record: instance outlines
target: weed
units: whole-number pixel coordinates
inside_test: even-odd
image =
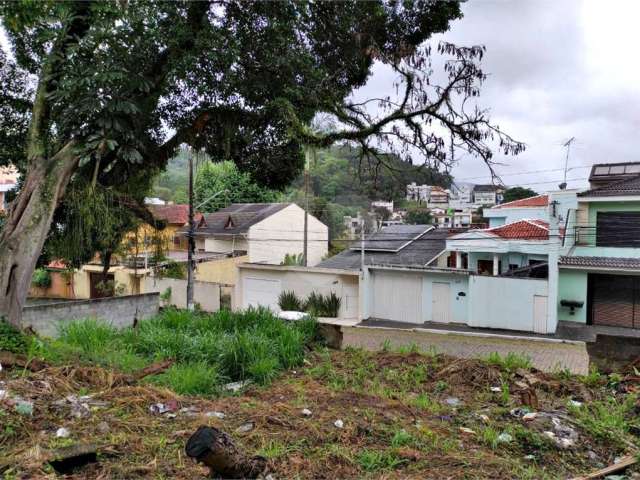
[[[421,393],[411,401],[411,404],[417,408],[432,413],[438,413],[441,409],[441,405],[437,402],[433,400],[425,393]]]
[[[217,393],[222,382],[218,369],[203,362],[194,362],[196,363],[179,364],[175,364],[165,372],[156,376],[152,377],[151,382],[165,386],[179,394],[190,395],[201,395]]]
[[[401,354],[418,353],[420,352],[420,347],[414,342],[411,343],[407,345],[403,345],[397,348],[397,352]]]
[[[486,362],[490,365],[498,366],[510,373],[520,368],[525,369],[530,369],[532,366],[531,359],[527,356],[526,356],[512,352],[507,353],[504,357],[497,352],[491,352],[486,359]]]
[[[508,382],[503,381],[501,384],[500,400],[500,404],[504,406],[508,406],[510,402],[510,391]]]
[[[401,430],[396,430],[392,438],[390,443],[392,447],[396,448],[414,444],[415,440],[413,436],[408,432],[404,429],[399,429]]]
[[[392,345],[390,340],[388,339],[386,339],[382,342],[381,347],[381,351],[385,352],[386,353],[390,352],[392,349]]]
[[[498,438],[500,433],[493,428],[488,426],[481,430],[480,437],[483,443],[493,450],[495,450],[499,443]]]
[[[276,459],[287,455],[293,452],[300,450],[302,445],[304,444],[304,441],[298,442],[294,444],[287,445],[279,441],[275,440],[269,440],[258,449],[257,455],[265,457],[268,459]]]
[[[59,329],[59,337],[61,341],[73,346],[79,347],[86,355],[93,357],[99,357],[109,346],[118,334],[115,328],[108,323],[94,318],[87,319],[68,322],[61,325]]]
[[[582,382],[589,387],[595,387],[599,385],[602,381],[602,376],[599,372],[596,365],[591,365],[588,375],[581,377]]]
[[[513,429],[513,434],[516,440],[526,450],[532,450],[539,451],[548,448],[551,444],[550,440],[540,434],[536,431],[522,426],[523,425],[516,425]]]
[[[0,350],[7,350],[16,353],[24,353],[27,349],[28,343],[28,339],[24,334],[7,322],[0,318]]]
[[[625,437],[628,427],[627,417],[633,409],[637,399],[635,395],[630,395],[620,402],[614,398],[610,397],[602,401],[593,401],[578,407],[569,407],[570,411],[583,429],[593,436],[616,444],[622,447],[624,444],[621,439]]]
[[[367,449],[362,449],[357,455],[357,462],[364,471],[372,472],[395,469],[407,461],[402,459],[395,452],[391,451],[383,451]]]
[[[449,386],[447,382],[442,380],[440,380],[435,384],[434,388],[435,392],[440,393],[445,391]]]

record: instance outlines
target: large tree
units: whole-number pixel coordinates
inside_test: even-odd
[[[340,140],[357,143],[365,154],[376,154],[380,147],[399,148],[406,156],[419,155],[430,165],[446,165],[450,141],[490,162],[492,137],[510,154],[523,148],[489,123],[487,116],[473,101],[485,76],[477,64],[484,50],[480,47],[461,48],[445,43],[433,51],[424,43],[433,33],[446,31],[450,21],[461,16],[458,3],[449,0],[342,2],[238,2],[229,0],[173,1],[116,1],[112,2],[0,0],[2,20],[16,62],[3,58],[0,83],[13,85],[8,95],[0,95],[0,110],[11,112],[0,119],[2,160],[16,163],[24,174],[21,188],[0,235],[0,313],[18,325],[31,276],[57,208],[69,183],[78,179],[92,188],[108,189],[112,198],[135,209],[133,198],[120,188],[136,176],[159,171],[181,143],[205,150],[212,158],[232,160],[264,185],[278,189],[287,184],[303,165],[302,144],[325,148]],[[350,94],[366,82],[376,60],[397,72],[400,95],[354,102]],[[332,128],[311,129],[313,118],[323,111],[333,119]],[[434,55],[445,56],[444,69],[436,69],[430,62]]]

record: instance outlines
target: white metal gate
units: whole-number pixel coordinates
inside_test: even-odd
[[[271,309],[274,311],[279,311],[278,300],[281,290],[281,280],[277,280],[254,278],[249,277],[244,279],[243,288],[243,295],[244,303],[243,308],[263,306]]]
[[[450,284],[442,282],[433,282],[432,293],[432,321],[437,322],[446,323],[450,323]]]
[[[422,301],[422,276],[410,273],[405,273],[385,271],[377,271],[371,275],[373,285],[371,302],[372,306],[372,318],[419,324],[423,324]]]

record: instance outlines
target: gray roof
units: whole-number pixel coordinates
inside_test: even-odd
[[[195,234],[198,236],[213,236],[245,234],[251,226],[263,220],[285,208],[293,204],[290,203],[236,203],[210,214],[204,214],[203,219],[197,226]]]
[[[405,231],[405,243],[410,242],[398,251],[383,251],[367,250],[365,245],[365,264],[370,265],[425,266],[443,251],[446,247],[446,239],[449,234],[448,230],[433,228],[416,239],[410,240],[415,237],[416,227],[420,227],[423,232],[430,226],[397,225],[398,229],[394,229],[394,235],[400,236],[403,227]],[[356,248],[358,243],[354,243],[353,248],[327,259],[320,263],[317,267],[351,270],[359,270],[361,261],[361,251]],[[385,227],[385,231],[392,227]]]
[[[640,175],[637,176],[608,184],[604,186],[586,191],[578,194],[579,197],[608,196],[619,196],[640,195]]]
[[[640,269],[640,258],[605,257],[575,256],[561,256],[559,260],[560,265],[569,266],[603,268],[620,269]]]
[[[365,240],[365,250],[370,251],[378,251],[397,252],[410,242],[434,227],[429,225],[390,225],[368,236]],[[350,246],[351,249],[360,249],[360,244]]]
[[[502,189],[503,187],[497,185],[489,184],[483,184],[479,185],[474,185],[473,190],[475,192],[492,192],[497,191]]]

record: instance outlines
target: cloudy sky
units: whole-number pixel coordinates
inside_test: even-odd
[[[584,167],[596,162],[640,161],[640,64],[637,60],[638,31],[636,22],[640,15],[640,0],[471,0],[463,5],[464,18],[452,24],[451,30],[438,38],[464,45],[481,44],[488,48],[482,67],[490,75],[482,90],[481,105],[490,109],[492,120],[508,133],[527,144],[527,151],[516,157],[496,157],[506,165],[497,168],[506,184],[518,184],[542,191],[553,188],[562,180],[565,151],[562,145],[569,137],[577,138],[571,149],[568,177],[570,187],[585,187],[589,169]],[[457,180],[478,183],[489,181],[487,168],[477,158],[463,157],[453,172]],[[392,79],[383,68],[378,68],[360,95],[365,96],[392,93]],[[4,41],[0,28],[0,44]]]
[[[571,149],[568,176],[570,187],[585,187],[589,169],[584,167],[596,162],[640,161],[640,64],[637,60],[638,31],[636,22],[640,16],[640,0],[623,0],[471,0],[463,5],[464,18],[452,24],[451,30],[440,37],[450,42],[469,45],[479,44],[486,45],[487,53],[483,60],[483,69],[490,75],[483,87],[480,104],[490,109],[492,120],[508,133],[527,144],[527,151],[516,157],[497,157],[507,165],[497,168],[506,184],[519,184],[539,190],[555,188],[563,176],[565,149],[561,146],[569,137],[577,138]],[[487,169],[478,159],[463,157],[453,172],[457,179],[477,183],[490,180]],[[378,69],[365,88],[363,95],[388,89],[389,78],[383,69]],[[541,170],[546,172],[527,174],[520,173]]]

